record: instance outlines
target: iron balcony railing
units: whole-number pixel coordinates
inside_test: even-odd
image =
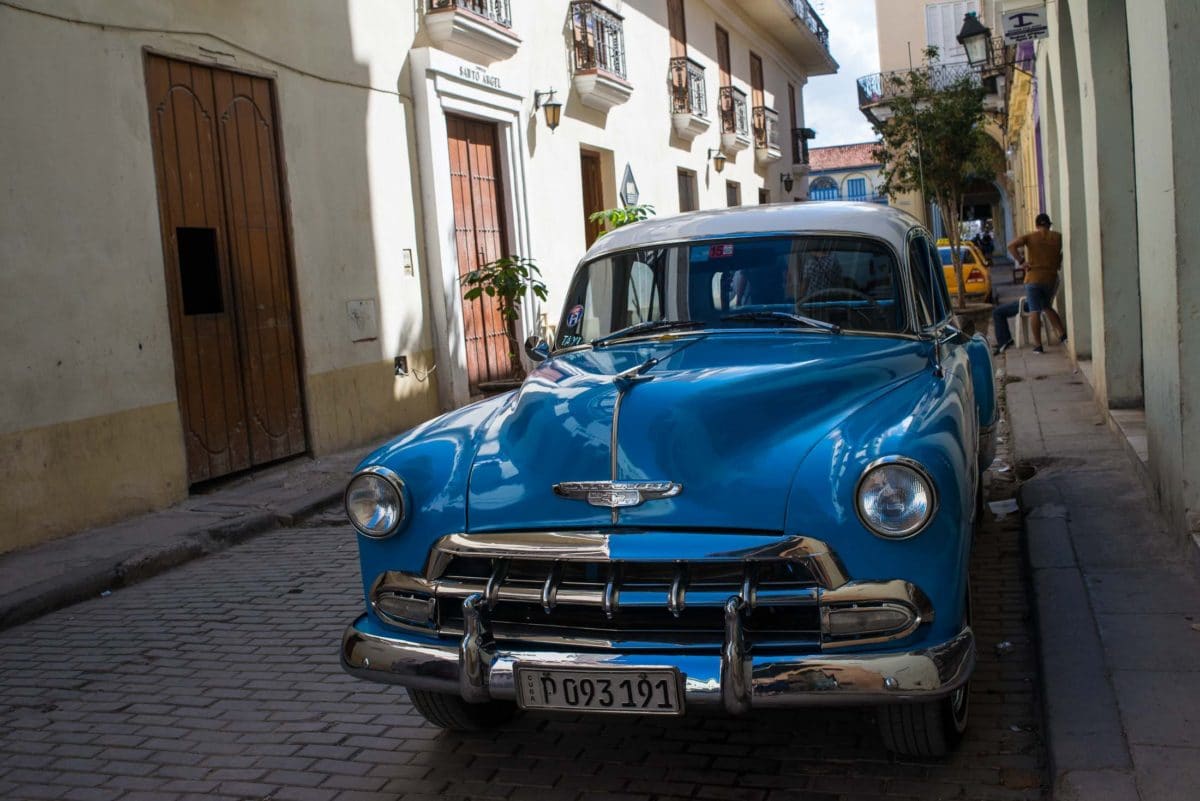
[[[672,90],[672,113],[689,113],[704,118],[708,118],[707,109],[704,67],[691,59],[683,56],[670,58],[670,78]]]
[[[754,136],[756,147],[761,148],[779,149],[778,138],[778,113],[773,109],[763,106],[756,106],[753,110],[753,118]]]
[[[808,141],[816,135],[812,129],[808,128],[794,128],[791,133],[792,137],[792,163],[798,165],[809,165],[809,150]]]
[[[829,46],[829,30],[807,0],[789,0],[798,21],[805,25],[818,39],[828,52]]]
[[[603,70],[624,79],[626,78],[625,51],[623,32],[623,18],[594,0],[575,0],[571,5],[571,10],[574,44],[575,70]]]
[[[844,199],[841,190],[837,187],[810,187],[808,197],[809,201],[836,201]],[[876,191],[868,191],[860,193],[847,192],[844,200],[885,204],[889,201],[887,195]]]
[[[939,63],[925,69],[929,70],[931,87],[936,90],[948,87],[966,77],[976,84],[982,83],[981,73],[994,75],[1011,65],[1010,50],[1005,44],[1003,37],[998,37],[993,40],[988,63],[977,67],[966,61],[958,61],[950,63]],[[860,110],[885,103],[893,98],[907,95],[909,83],[907,76],[915,70],[903,69],[888,72],[872,74],[859,78],[857,82]]]
[[[478,15],[506,28],[512,28],[510,4],[510,0],[429,0],[429,10],[434,11],[457,8],[466,10]]]
[[[719,91],[720,111],[722,127],[722,133],[732,133],[742,136],[749,137],[749,130],[746,93],[732,86],[722,86]]]
[[[868,75],[857,80],[860,109],[885,103],[894,98],[905,96],[909,90],[908,76],[914,71],[906,69]],[[934,90],[947,88],[965,77],[975,83],[980,83],[979,71],[966,62],[961,63],[939,64],[929,68],[931,86]]]

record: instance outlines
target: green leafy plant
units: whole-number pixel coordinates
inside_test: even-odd
[[[656,213],[654,207],[648,204],[631,205],[594,212],[588,218],[589,222],[595,222],[600,221],[604,223],[605,229],[600,235],[609,232],[625,225],[643,220]]]
[[[962,203],[967,190],[975,181],[992,181],[1003,167],[1003,158],[994,140],[986,133],[984,100],[987,93],[977,72],[963,65],[939,63],[937,47],[926,48],[924,66],[886,76],[884,89],[891,115],[873,126],[881,138],[873,154],[881,165],[882,191],[891,196],[917,190],[936,203],[950,242],[957,287],[955,306],[965,308],[962,256]]]
[[[505,328],[505,334],[509,344],[509,357],[511,374],[518,377],[524,374],[518,354],[518,341],[515,333],[520,314],[520,304],[530,293],[543,302],[548,298],[547,288],[540,278],[540,271],[533,260],[518,255],[502,257],[464,275],[460,281],[466,289],[463,299],[474,302],[484,296],[496,299]]]

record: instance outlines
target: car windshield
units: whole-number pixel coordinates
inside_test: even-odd
[[[952,264],[951,247],[939,247],[939,252],[943,266],[947,266]],[[963,265],[972,265],[976,264],[973,252],[968,248],[963,247],[961,251],[962,261]]]
[[[896,334],[907,329],[899,270],[893,251],[880,242],[862,237],[839,236],[742,237],[658,246],[613,253],[589,262],[577,272],[566,300],[555,343],[558,349],[624,336],[671,330],[741,329],[766,326],[791,328],[801,332],[859,331]]]

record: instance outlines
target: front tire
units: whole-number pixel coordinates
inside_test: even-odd
[[[452,731],[482,731],[494,729],[511,720],[516,710],[516,705],[510,702],[490,701],[483,703],[469,703],[456,695],[409,688],[407,692],[414,707],[426,720],[437,727]]]
[[[889,750],[899,755],[917,757],[945,757],[959,744],[967,725],[969,701],[969,685],[965,684],[951,695],[933,702],[898,704],[880,707],[878,711],[879,729],[885,745]]]
[[[968,721],[970,686],[969,680],[948,696],[933,702],[888,705],[880,707],[877,715],[880,732],[886,748],[899,755],[917,757],[944,757],[957,747],[965,731]],[[970,626],[973,620],[970,583],[967,585],[963,625]],[[978,502],[982,503],[982,483],[977,494]]]

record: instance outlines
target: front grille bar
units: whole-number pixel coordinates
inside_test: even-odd
[[[558,585],[561,580],[562,568],[561,563],[556,561],[552,565],[542,589],[541,602],[544,611],[547,615],[551,613],[556,605]]]
[[[687,563],[677,562],[675,566],[675,570],[668,596],[668,609],[675,618],[679,617],[685,606],[687,587]]]

